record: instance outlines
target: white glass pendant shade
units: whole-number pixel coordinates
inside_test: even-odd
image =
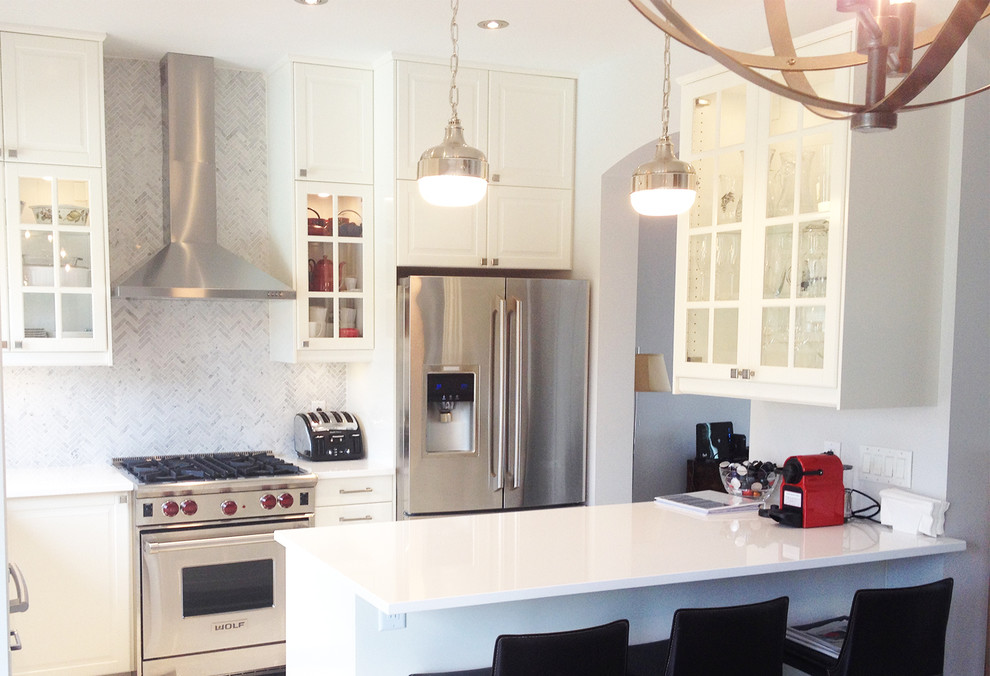
[[[486,194],[488,182],[488,162],[483,152],[466,144],[459,120],[455,116],[448,124],[443,142],[425,151],[418,162],[418,189],[424,200],[436,206],[469,206],[478,203]]]
[[[668,139],[661,139],[657,146],[655,157],[650,161],[639,166],[633,176],[630,197],[631,204],[638,213],[649,216],[663,216],[676,215],[685,211],[693,205],[696,197],[696,174],[694,169],[689,163],[679,160],[674,154],[672,145]]]

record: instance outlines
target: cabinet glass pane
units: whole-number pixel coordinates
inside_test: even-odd
[[[794,132],[797,128],[799,116],[804,107],[795,101],[775,94],[770,94],[770,102],[769,135],[774,136]],[[778,74],[772,78],[783,85],[783,78]]]
[[[713,345],[713,363],[728,364],[735,364],[738,360],[738,325],[739,313],[738,308],[719,308],[714,310]]]
[[[696,171],[698,197],[692,206],[689,217],[690,228],[711,227],[713,220],[713,202],[715,192],[713,174],[714,160],[699,158],[690,162]]]
[[[687,362],[708,363],[708,357],[709,312],[705,309],[694,309],[687,312],[686,336],[686,353],[685,358]]]
[[[22,260],[22,277],[24,286],[41,286],[50,287],[54,286],[54,233],[49,230],[24,230],[22,236],[21,244]]]
[[[91,266],[90,237],[86,234],[61,233],[59,239],[60,246],[59,250],[60,264],[59,273],[60,285],[64,287],[91,287],[92,283],[91,276]]]
[[[766,231],[764,261],[763,298],[791,298],[791,291],[792,239],[792,226],[788,224],[768,227]]]
[[[340,276],[338,270],[339,263],[335,264],[334,257],[334,246],[332,242],[318,242],[310,241],[308,245],[308,279],[310,292],[328,293],[336,290]]]
[[[338,234],[342,237],[363,237],[363,203],[361,197],[344,195],[339,197],[338,204],[338,211],[336,215],[338,230]]]
[[[836,73],[833,71],[808,71],[806,75],[813,89],[820,97],[835,100],[847,100],[847,96],[837,96],[836,87]],[[802,113],[803,127],[806,128],[827,124],[831,121],[827,118],[820,116],[801,106]]]
[[[720,147],[727,147],[740,144],[745,140],[746,112],[746,85],[742,84],[722,91],[721,96],[721,118]]]
[[[785,307],[763,308],[762,325],[761,356],[761,365],[768,366],[786,367],[788,365],[789,309]]]
[[[710,300],[711,235],[691,235],[689,243],[688,286],[687,297],[689,301],[705,301]]]
[[[831,136],[826,134],[819,134],[804,138],[802,145],[801,187],[800,208],[801,213],[808,213],[827,212],[830,207],[830,168]]]
[[[796,308],[795,325],[794,367],[822,369],[824,356],[824,326],[825,310],[824,306],[809,306]]]
[[[795,142],[791,140],[785,142],[770,144],[768,152],[767,201],[766,216],[771,217],[784,216],[793,214],[795,206],[794,202],[795,194],[796,169]]]
[[[829,224],[826,219],[803,224],[800,229],[799,250],[799,258],[801,266],[801,280],[798,290],[798,297],[805,298],[820,298],[826,296],[828,256],[828,240]]]
[[[54,214],[57,219],[57,223],[63,225],[88,226],[89,222],[90,191],[88,181],[82,180],[58,179],[57,184],[57,192],[58,210]]]
[[[66,293],[61,295],[62,303],[62,338],[92,338],[93,330],[93,302],[92,297],[89,293],[77,294]]]
[[[715,116],[716,108],[713,104],[716,100],[716,94],[713,92],[696,98],[694,102],[692,126],[692,138],[691,151],[695,154],[715,149],[717,141],[716,135]]]
[[[743,157],[743,151],[723,154],[719,156],[719,163],[717,219],[717,224],[737,223],[742,221]]]
[[[353,292],[359,292],[364,289],[363,251],[363,244],[342,242],[339,245],[339,261],[338,271],[340,278],[338,285],[340,291]]]
[[[715,295],[716,300],[739,300],[740,260],[741,231],[737,231],[718,233],[716,241],[716,254],[715,277],[716,286]]]
[[[24,338],[52,338],[56,336],[55,297],[54,293],[25,293],[23,297],[24,319]]]
[[[325,298],[310,298],[308,303],[309,309],[308,337],[315,338],[332,337],[334,333],[334,322],[333,303],[331,299]]]
[[[21,176],[18,181],[19,197],[21,204],[22,223],[28,224],[33,223],[51,225],[53,221],[53,207],[54,201],[52,177],[39,177]]]
[[[357,298],[341,298],[339,302],[339,315],[340,319],[339,338],[358,338],[363,336],[364,311],[362,299]]]

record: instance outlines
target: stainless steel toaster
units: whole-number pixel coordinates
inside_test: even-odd
[[[294,417],[294,444],[297,455],[315,461],[350,460],[365,457],[362,434],[359,421],[354,415],[344,411],[324,411],[319,408],[315,411],[300,413]]]

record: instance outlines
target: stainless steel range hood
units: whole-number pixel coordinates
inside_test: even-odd
[[[217,243],[217,227],[213,58],[170,53],[161,60],[164,148],[165,248],[121,278],[113,287],[114,296],[129,298],[175,298],[294,299],[295,291],[242,258],[223,248]]]

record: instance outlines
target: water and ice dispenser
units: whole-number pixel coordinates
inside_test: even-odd
[[[476,414],[475,389],[477,378],[476,372],[456,372],[427,373],[427,398],[426,453],[476,453]]]

